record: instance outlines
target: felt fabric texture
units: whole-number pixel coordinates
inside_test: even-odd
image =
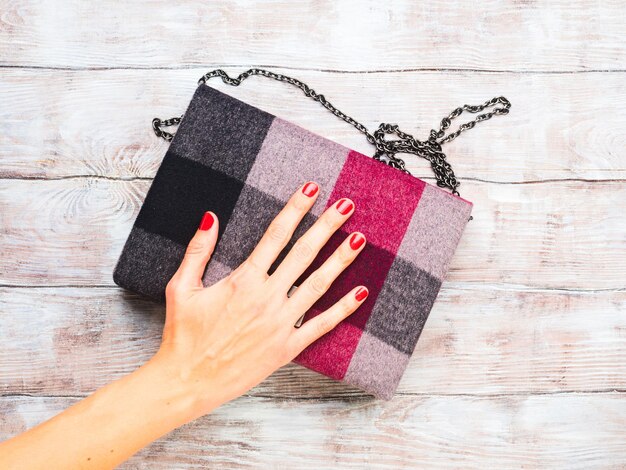
[[[393,396],[432,307],[471,212],[472,204],[423,181],[283,120],[205,85],[197,89],[149,190],[114,270],[113,279],[120,286],[164,303],[165,285],[177,268],[204,212],[212,209],[220,218],[220,232],[217,246],[203,277],[203,285],[209,286],[227,275],[247,258],[271,221],[298,187],[309,179],[321,184],[318,199],[270,270],[270,275],[295,242],[317,219],[325,209],[342,197],[352,198],[357,206],[354,214],[332,237],[296,284],[300,284],[325,261],[351,232],[357,230],[364,233],[368,241],[362,253],[337,279],[328,291],[305,315],[305,322],[326,310],[357,284],[367,285],[370,294],[361,307],[333,330],[308,347],[296,358],[296,362],[335,379],[344,381],[386,400]]]
[[[145,295],[161,302],[165,301],[165,289],[168,281],[177,270],[184,255],[185,250],[184,246],[158,234],[145,231],[135,223],[126,241],[124,248],[117,262],[113,275],[113,279],[116,284],[129,290]]]
[[[300,127],[294,125],[279,118],[275,118],[270,127],[259,153],[247,178],[246,183],[282,201],[288,200],[296,188],[305,181],[314,180],[318,183],[320,192],[311,213],[318,216],[323,212],[334,185],[345,163],[347,156],[346,148],[330,140],[322,139]]]
[[[350,367],[344,377],[344,381],[365,390],[380,398],[390,399],[408,364],[410,356],[399,351],[395,348],[365,331],[362,335],[350,363]]]

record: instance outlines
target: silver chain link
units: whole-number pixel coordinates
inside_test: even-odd
[[[243,80],[254,75],[258,75],[288,83],[298,88],[308,97],[318,102],[333,114],[349,124],[365,135],[367,139],[376,149],[373,158],[409,174],[404,161],[396,156],[399,153],[413,154],[429,161],[434,172],[439,187],[449,188],[453,194],[459,195],[457,188],[460,184],[441,149],[442,145],[453,140],[463,132],[473,128],[477,123],[487,120],[496,115],[507,115],[512,104],[504,97],[495,97],[480,105],[464,105],[455,109],[441,121],[439,130],[431,130],[427,141],[421,141],[400,130],[397,124],[381,123],[373,134],[362,124],[333,106],[323,95],[316,92],[306,84],[295,78],[258,68],[251,68],[234,79],[221,69],[210,71],[200,78],[198,85],[204,84],[213,77],[220,77],[224,83],[233,86],[239,86]],[[163,120],[156,118],[152,120],[153,133],[167,141],[171,141],[175,135],[161,128],[180,124],[183,116]],[[494,108],[488,112],[478,115],[474,120],[461,124],[457,130],[446,135],[452,121],[465,111],[476,114],[488,108]],[[395,135],[397,139],[387,140],[386,135]]]

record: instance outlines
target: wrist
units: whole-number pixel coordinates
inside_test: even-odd
[[[143,380],[160,394],[159,402],[165,403],[165,412],[172,416],[177,423],[177,427],[202,416],[216,408],[221,404],[217,398],[215,390],[211,390],[208,378],[204,376],[201,380],[192,374],[188,374],[180,365],[179,361],[177,361],[168,354],[160,350],[149,361],[135,372],[143,376]]]
[[[129,379],[137,383],[142,395],[146,407],[150,409],[151,413],[163,427],[164,432],[168,432],[196,418],[194,411],[196,407],[196,399],[189,384],[177,378],[173,369],[161,357],[155,356],[130,375]]]

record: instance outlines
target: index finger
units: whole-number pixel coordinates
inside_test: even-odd
[[[316,183],[311,181],[302,185],[291,197],[285,206],[273,220],[248,259],[251,264],[267,273],[274,262],[292,237],[295,230],[307,212],[308,212],[315,202],[319,193],[319,188]]]

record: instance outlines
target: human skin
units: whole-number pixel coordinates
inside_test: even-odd
[[[241,395],[262,381],[278,368],[288,363],[308,345],[331,330],[366,300],[368,292],[366,286],[356,286],[331,308],[295,329],[294,324],[327,290],[339,274],[350,265],[366,244],[364,235],[358,231],[349,235],[331,256],[288,297],[288,292],[331,236],[355,211],[354,203],[348,199],[341,199],[328,208],[316,222],[294,245],[278,268],[269,277],[268,270],[291,238],[296,227],[319,195],[318,185],[310,181],[300,187],[273,221],[248,259],[230,274],[212,286],[203,287],[201,279],[216,243],[219,223],[215,214],[207,211],[189,245],[179,268],[166,286],[166,318],[160,348],[150,360],[132,373],[105,386],[51,419],[0,445],[0,469],[105,468],[115,467],[146,445],[182,425],[209,413],[221,405]]]

